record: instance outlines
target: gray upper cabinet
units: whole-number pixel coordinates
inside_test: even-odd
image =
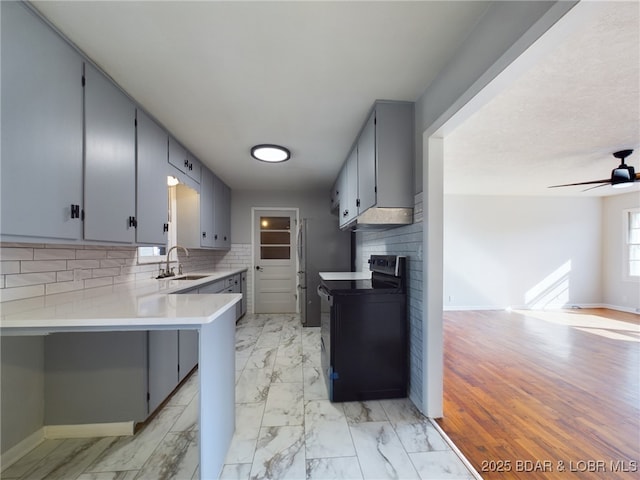
[[[341,227],[346,226],[356,218],[358,211],[357,203],[358,189],[358,158],[357,147],[354,147],[346,161],[340,175],[340,187],[341,191],[340,198],[340,206],[339,223]]]
[[[357,146],[357,183],[358,187],[357,196],[357,206],[358,214],[360,214],[376,204],[376,112],[374,111],[370,116],[365,125],[358,139]]]
[[[197,182],[201,182],[201,173],[203,168],[201,162],[193,155],[188,151],[186,151],[188,165],[186,168],[185,173],[190,177]]]
[[[411,223],[414,200],[413,195],[414,127],[414,108],[412,102],[377,101],[374,106],[339,174],[336,184],[339,195],[331,191],[332,203],[337,197],[339,202],[339,223],[341,228],[349,228],[357,225],[361,229],[365,224],[369,228],[377,226],[384,229]],[[394,219],[390,220],[389,212],[393,214]]]
[[[210,171],[206,167],[202,167],[202,176],[199,193],[191,188],[181,185],[177,185],[177,235],[178,243],[188,248],[204,248],[229,249],[231,245],[230,228],[230,212],[231,192],[228,186]]]
[[[136,167],[137,171],[136,214],[137,219],[136,236],[136,241],[141,244],[151,244],[158,245],[165,244],[167,240],[168,218],[168,189],[167,184],[168,166],[167,162],[168,154],[168,133],[145,114],[142,110],[138,109],[136,113],[136,130],[137,148]]]
[[[214,182],[215,176],[208,168],[203,168],[201,176],[200,214],[200,228],[201,232],[200,245],[204,247],[215,247],[214,234]]]
[[[330,208],[332,212],[337,212],[339,208],[340,202],[340,191],[341,193],[340,184],[341,179],[339,175],[334,184],[331,191],[330,198]]]
[[[41,237],[76,240],[82,238],[82,223],[80,216],[82,199],[82,58],[71,47],[20,2],[0,2],[1,14],[1,139],[1,224],[2,240],[11,241],[12,236]]]
[[[230,222],[230,215],[231,193],[230,189],[224,182],[214,175],[213,191],[214,223],[214,247],[222,249],[229,249],[231,245]]]
[[[414,107],[412,102],[376,102],[375,113],[375,168],[376,198],[375,203],[376,207],[393,208],[413,208],[414,204],[413,172],[414,156]]]
[[[200,183],[201,177],[202,166],[199,160],[196,158],[189,152],[174,138],[170,136],[169,141],[169,163],[171,164],[179,170],[184,173],[197,182]]]
[[[129,243],[135,242],[135,193],[136,189],[135,164],[135,106],[113,83],[89,64],[85,64],[85,213],[84,238],[90,240]]]

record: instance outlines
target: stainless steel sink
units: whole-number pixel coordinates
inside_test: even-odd
[[[171,280],[197,280],[208,277],[210,275],[182,275],[184,276],[166,277],[167,278]]]

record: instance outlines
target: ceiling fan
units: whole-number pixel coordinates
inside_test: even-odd
[[[596,184],[594,187],[589,188],[583,191],[608,185],[611,185],[615,188],[623,188],[632,186],[635,181],[640,181],[640,172],[636,174],[633,166],[627,165],[625,163],[625,159],[634,151],[631,149],[618,151],[613,153],[613,156],[621,161],[620,165],[611,171],[611,177],[608,179],[597,180],[551,186],[547,188]]]

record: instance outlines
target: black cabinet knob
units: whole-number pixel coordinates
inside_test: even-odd
[[[202,232],[202,237],[205,238],[206,238],[206,232]]]

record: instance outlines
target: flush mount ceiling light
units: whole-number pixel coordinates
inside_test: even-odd
[[[251,148],[251,156],[256,159],[261,161],[273,163],[284,162],[291,158],[290,151],[284,147],[272,144],[260,144]]]

